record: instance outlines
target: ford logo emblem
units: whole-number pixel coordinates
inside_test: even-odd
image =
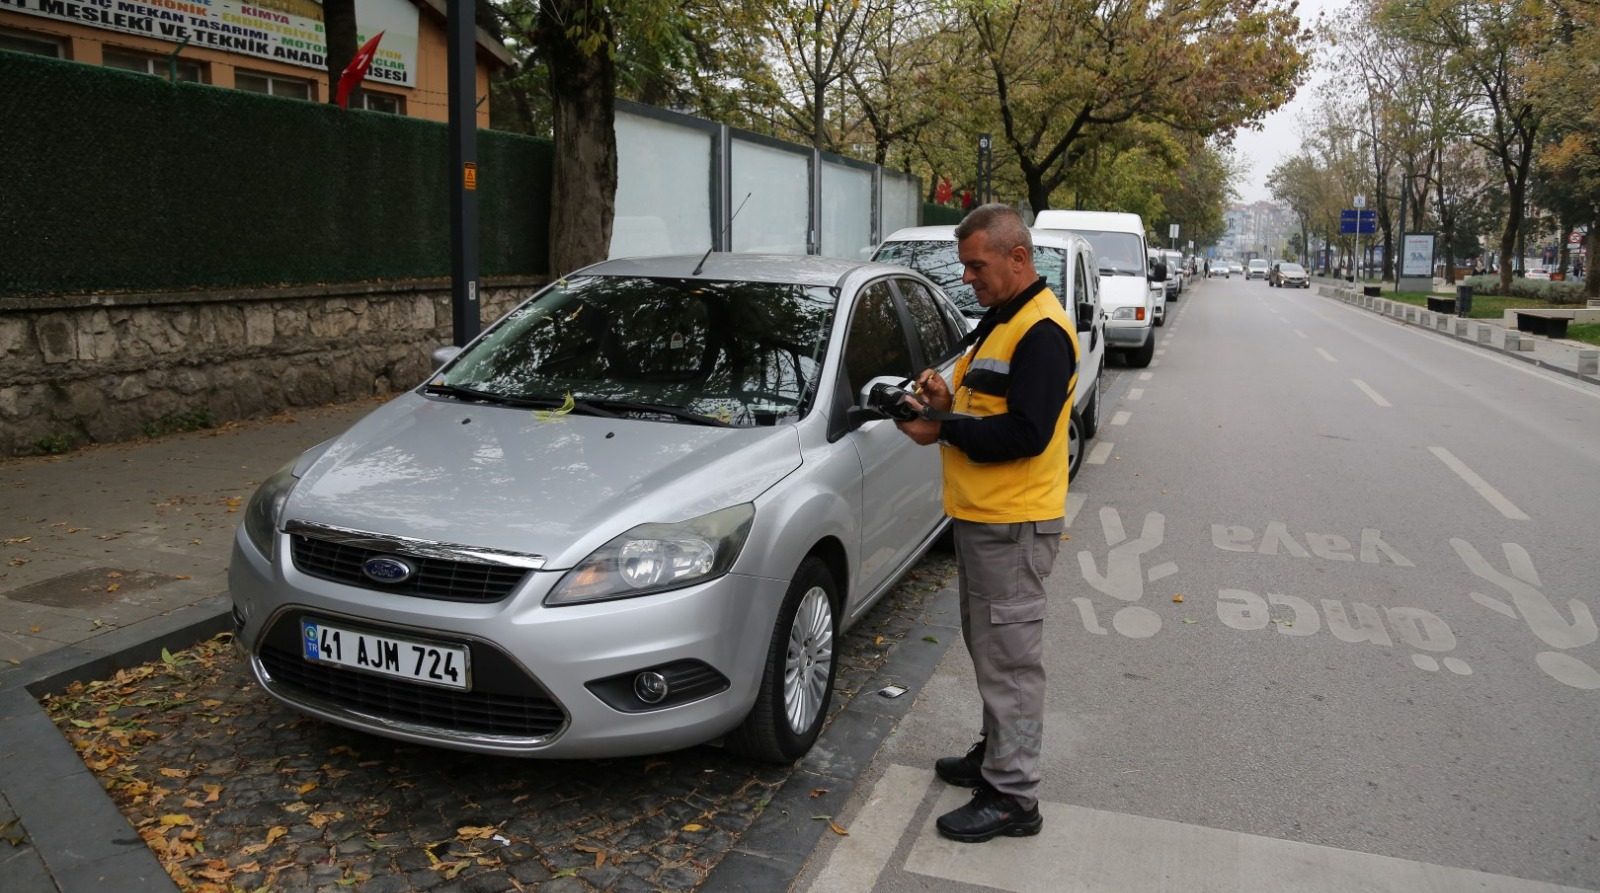
[[[365,576],[379,583],[392,584],[401,583],[412,577],[416,570],[410,563],[397,558],[384,556],[369,559],[363,563],[362,570]]]

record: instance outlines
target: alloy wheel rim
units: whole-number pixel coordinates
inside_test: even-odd
[[[792,731],[800,735],[812,726],[820,712],[830,677],[833,654],[833,620],[830,601],[822,586],[812,586],[803,596],[792,621],[785,661],[784,686],[784,701],[787,720]]]

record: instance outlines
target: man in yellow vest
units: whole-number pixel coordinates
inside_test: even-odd
[[[937,819],[939,833],[957,841],[981,842],[998,835],[1031,836],[1043,827],[1036,801],[1044,714],[1043,623],[1046,605],[1044,583],[1060,546],[1068,483],[1068,437],[1078,347],[1075,332],[1060,302],[1034,268],[1032,238],[1020,215],[1007,205],[987,204],[972,210],[955,230],[964,279],[986,311],[969,340],[973,347],[957,362],[950,384],[931,368],[919,375],[916,406],[976,417],[939,421],[922,418],[896,424],[918,444],[941,444],[945,511],[953,520],[963,635],[974,664],[982,709],[982,737],[964,756],[938,759],[935,773],[947,783],[976,788],[971,802]]]

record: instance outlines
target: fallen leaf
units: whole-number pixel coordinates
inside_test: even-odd
[[[828,789],[822,788],[815,788],[810,791],[809,796],[813,799],[818,798],[828,793]]]
[[[30,559],[18,557],[9,560],[8,564],[12,567],[20,567],[28,563]]]
[[[180,778],[178,779],[188,778],[190,773],[186,770],[173,768],[161,768],[158,773],[164,777],[173,778]]]
[[[111,571],[107,573],[107,577],[113,579],[120,578],[124,576],[121,572],[115,571]]]
[[[680,830],[687,832],[698,832],[704,830],[704,826],[698,823],[687,823]]]
[[[1181,594],[1175,594],[1172,598],[1172,602],[1177,603],[1184,603],[1184,596]]]
[[[270,845],[287,834],[287,828],[283,826],[272,826],[267,833],[266,838],[266,845]]]
[[[875,636],[873,641],[875,647],[882,647],[886,641],[884,636],[880,634]]]
[[[848,836],[849,832],[844,828],[832,820],[829,820],[828,824],[831,831],[840,836]]]
[[[160,817],[160,824],[167,827],[192,825],[192,821],[189,816],[182,814],[167,814]]]
[[[499,831],[495,826],[462,826],[457,829],[457,834],[461,839],[470,840],[476,840],[487,839]]]
[[[1193,619],[1185,618],[1180,621],[1185,624],[1193,624],[1197,622]]]
[[[313,782],[306,782],[298,786],[297,791],[297,796],[302,796],[316,789],[318,785],[317,782],[311,781]]]
[[[8,545],[21,544],[30,542],[32,538],[31,536],[24,536],[22,537],[17,537],[5,539],[3,542]]]
[[[242,503],[242,498],[236,496],[227,498],[226,500],[227,512],[236,512]]]
[[[192,579],[192,575],[183,574],[175,575],[174,579],[179,580],[187,580]]]
[[[931,643],[938,643],[939,640],[933,635],[925,635],[922,639],[923,641]]]
[[[1071,538],[1069,534],[1064,533],[1060,535],[1060,540],[1065,541],[1070,541]]]
[[[603,866],[606,860],[606,854],[603,852],[595,852],[594,868],[599,868]]]
[[[42,626],[38,625],[34,625],[30,627],[29,632],[32,634],[36,634],[42,631]]]

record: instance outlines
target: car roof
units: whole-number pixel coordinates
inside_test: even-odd
[[[1139,215],[1127,212],[1068,210],[1045,210],[1039,212],[1035,221],[1035,227],[1049,229],[1075,229],[1084,228],[1115,232],[1128,232],[1144,237],[1145,229]]]
[[[956,241],[954,224],[941,226],[923,226],[904,228],[895,231],[882,241],[886,242],[931,241]],[[1069,248],[1073,238],[1082,238],[1064,231],[1041,230],[1030,226],[1030,233],[1035,244],[1064,249]]]
[[[905,273],[905,267],[880,263],[809,255],[778,255],[713,252],[704,256],[696,254],[622,258],[604,261],[585,268],[573,275],[699,279],[709,281],[742,281],[788,283],[808,286],[835,287],[853,273]]]

